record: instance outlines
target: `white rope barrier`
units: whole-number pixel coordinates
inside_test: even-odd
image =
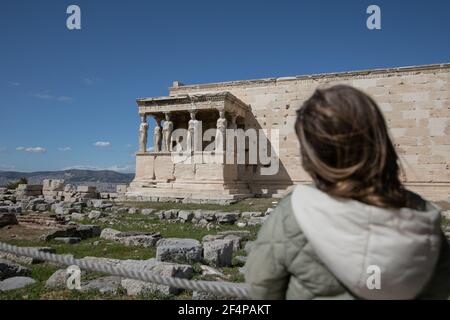
[[[37,259],[56,263],[69,266],[75,265],[84,270],[95,272],[99,272],[116,276],[149,282],[172,287],[183,289],[201,291],[211,293],[221,297],[249,298],[248,288],[245,284],[241,284],[228,282],[194,280],[190,280],[173,277],[161,276],[153,273],[135,269],[118,267],[96,261],[90,261],[75,259],[66,255],[60,255],[43,252],[30,248],[19,247],[0,242],[0,251],[5,252],[19,256],[25,256]]]

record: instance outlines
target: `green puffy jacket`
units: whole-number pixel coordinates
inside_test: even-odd
[[[448,299],[450,292],[450,247],[442,232],[440,225],[441,217],[439,208],[428,202],[423,201],[423,210],[419,211],[405,208],[394,210],[383,209],[352,200],[334,198],[313,187],[298,185],[293,192],[282,200],[263,225],[251,250],[245,267],[246,273],[246,281],[250,286],[251,298],[257,299]]]

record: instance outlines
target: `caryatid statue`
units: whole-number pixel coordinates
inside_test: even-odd
[[[165,120],[162,131],[163,131],[163,137],[164,151],[169,152],[171,151],[172,137],[173,127],[173,123],[174,122],[170,121],[170,115],[169,113],[165,113]]]
[[[227,125],[227,121],[225,117],[225,110],[221,109],[219,111],[219,118],[217,121],[216,133],[215,142],[216,151],[223,151],[225,146],[225,141]]]
[[[199,151],[197,150],[196,149],[196,145],[195,141],[196,137],[197,125],[198,122],[195,117],[196,115],[196,110],[192,110],[188,113],[190,113],[191,120],[189,120],[188,125],[187,140],[186,138],[187,143],[186,145],[187,151]]]
[[[155,117],[156,125],[154,129],[154,147],[153,151],[156,152],[160,152],[161,150],[161,142],[162,138],[161,127],[161,120],[159,117]]]
[[[149,126],[147,122],[146,115],[142,115],[141,118],[141,120],[139,132],[139,148],[140,152],[146,152],[147,150],[147,142],[148,126]]]

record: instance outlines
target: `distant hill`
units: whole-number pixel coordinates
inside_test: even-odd
[[[16,181],[21,178],[26,178],[30,184],[41,184],[44,179],[64,179],[66,184],[83,185],[89,185],[96,186],[99,191],[111,191],[115,190],[115,186],[119,184],[128,184],[134,179],[134,173],[121,173],[109,170],[101,170],[97,171],[93,170],[84,170],[70,169],[72,170],[56,171],[28,172],[0,171],[0,186],[4,186],[10,182]]]

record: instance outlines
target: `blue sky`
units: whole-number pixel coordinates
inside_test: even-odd
[[[228,1],[173,0],[169,1],[43,0],[39,1],[1,0],[0,10],[0,170],[30,171],[75,168],[113,169],[133,173],[139,121],[135,99],[139,97],[165,95],[173,80],[179,80],[187,84],[376,68],[450,62],[450,0],[408,1],[322,0]],[[382,30],[371,31],[366,28],[366,8],[372,4],[380,5],[382,14]],[[72,3],[81,7],[81,30],[67,30],[66,25],[66,9]]]

